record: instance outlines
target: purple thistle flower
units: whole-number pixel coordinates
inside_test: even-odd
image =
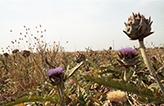
[[[153,56],[152,54],[151,58],[155,58],[154,54]]]
[[[124,54],[125,53],[131,53],[129,52],[134,53],[136,53],[136,50],[132,48],[124,48],[118,51],[120,54],[120,52]]]
[[[157,60],[155,56],[153,55],[152,54],[151,59],[155,62],[157,62]]]
[[[48,75],[50,76],[55,74],[59,74],[62,73],[63,69],[63,68],[58,67],[58,68],[48,70]]]
[[[124,66],[127,67],[136,65],[139,61],[136,61],[138,57],[137,51],[135,49],[131,48],[124,48],[118,51],[118,55],[120,59],[116,59]]]
[[[50,79],[52,85],[58,85],[63,83],[64,79],[64,73],[61,72],[63,72],[63,68],[58,67],[58,68],[48,70],[49,79]]]

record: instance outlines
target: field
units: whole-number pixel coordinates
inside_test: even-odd
[[[47,46],[46,44],[37,48],[37,52],[32,52],[29,50],[20,50],[16,49],[12,51],[12,54],[5,53],[0,56],[0,94],[0,102],[2,106],[8,105],[23,106],[27,105],[38,106],[46,106],[56,105],[58,106],[62,104],[59,98],[57,90],[57,86],[52,84],[49,78],[47,71],[50,69],[60,67],[64,69],[64,74],[68,73],[73,72],[64,82],[64,89],[65,101],[67,105],[72,106],[83,106],[88,105],[95,106],[104,105],[107,103],[114,106],[123,105],[146,105],[150,104],[155,105],[159,105],[163,103],[164,99],[158,85],[154,79],[150,74],[143,61],[139,48],[135,48],[137,51],[137,60],[140,61],[133,66],[129,68],[128,73],[130,73],[127,81],[124,81],[124,72],[126,69],[119,61],[118,51],[113,51],[111,47],[107,50],[99,51],[94,51],[88,48],[84,51],[70,52],[65,52],[61,47],[57,45],[50,50],[46,48]],[[161,46],[161,48],[150,48],[146,49],[149,58],[159,77],[162,82],[164,78],[163,74],[164,50]],[[154,58],[151,57],[153,54]]]
[[[19,38],[12,41],[11,40],[12,46],[6,46],[7,52],[4,51],[4,48],[1,48],[2,52],[0,56],[0,105],[3,106],[72,106],[130,106],[162,106],[164,103],[164,89],[163,85],[164,81],[164,47],[161,43],[160,47],[155,47],[153,42],[151,48],[145,48],[140,40],[140,48],[123,48],[117,51],[112,49],[110,46],[108,50],[95,51],[90,48],[86,48],[86,51],[66,52],[60,44],[55,42],[51,43],[44,43],[44,32],[46,32],[46,29],[42,30],[37,30],[37,34],[31,34],[30,29],[25,26],[26,32],[24,33],[21,32]],[[17,49],[22,47],[20,45],[25,45],[29,49]]]

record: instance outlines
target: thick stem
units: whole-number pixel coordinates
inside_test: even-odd
[[[144,62],[149,70],[151,75],[154,77],[158,84],[163,94],[164,94],[164,88],[158,76],[155,72],[155,70],[152,66],[150,62],[146,53],[145,47],[143,41],[144,40],[139,40],[140,48],[142,57],[143,57]]]
[[[57,84],[57,88],[59,96],[63,106],[66,106],[66,104],[64,96],[63,88],[63,84],[59,84],[58,86]]]

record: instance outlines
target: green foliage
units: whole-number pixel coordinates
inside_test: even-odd
[[[126,81],[112,80],[110,78],[110,80],[103,78],[95,76],[90,75],[92,74],[87,73],[82,75],[84,76],[83,77],[87,80],[93,81],[93,82],[101,84],[107,86],[117,89],[121,89],[120,90],[129,92],[140,95],[141,96],[144,98],[147,97],[147,98],[157,102],[162,103],[164,99],[164,96],[160,97],[156,97],[154,96],[156,92],[152,92],[150,89],[143,87],[145,88],[139,88],[134,85],[130,83],[124,82]]]
[[[6,103],[1,104],[1,106],[11,106],[22,103],[30,102],[34,102],[38,101],[43,102],[50,101],[55,103],[59,103],[58,98],[57,96],[52,97],[50,96],[43,97],[39,96],[32,96],[28,97],[24,97],[17,99],[12,99],[11,101],[7,101]]]
[[[65,73],[64,81],[65,79],[65,81],[71,77],[80,67],[83,63],[83,60],[82,62],[78,64],[70,70],[67,70]]]

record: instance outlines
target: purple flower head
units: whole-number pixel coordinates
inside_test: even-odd
[[[154,54],[153,56],[152,54],[151,58],[155,58]]]
[[[125,54],[126,53],[131,53],[129,52],[134,53],[136,53],[136,50],[132,48],[124,48],[120,50],[117,52]]]
[[[135,49],[131,48],[124,48],[118,51],[118,53],[119,59],[117,59],[122,65],[128,67],[128,66],[132,66],[136,65],[139,61],[137,60],[138,56],[137,51]]]
[[[62,73],[63,69],[63,68],[58,67],[58,68],[48,70],[48,75],[50,76],[56,74]]]
[[[157,61],[156,57],[153,55],[152,54],[151,58],[154,62]]]

